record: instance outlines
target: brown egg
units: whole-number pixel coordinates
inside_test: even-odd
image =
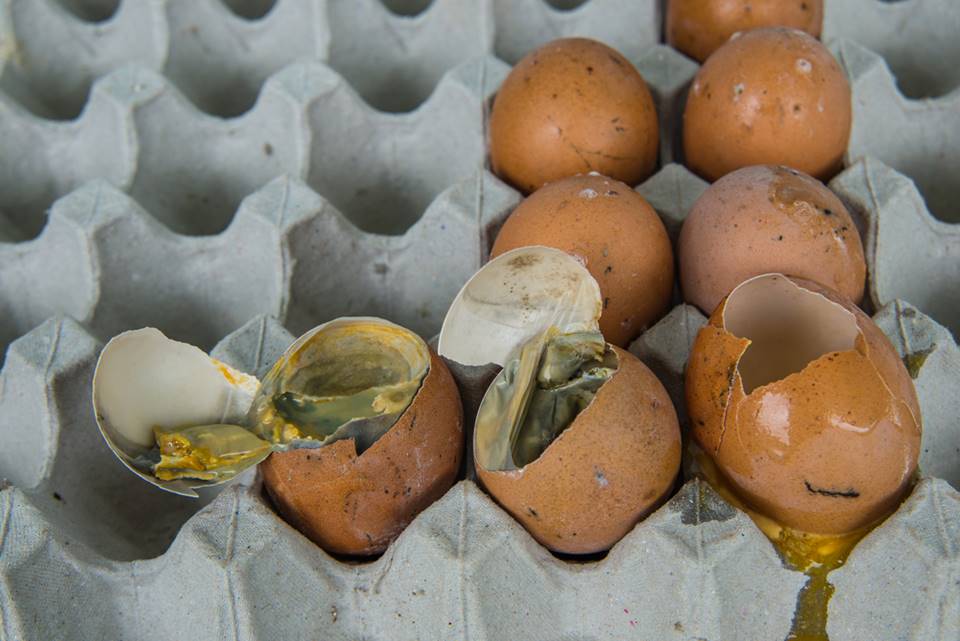
[[[673,286],[674,266],[671,244],[661,220],[646,200],[624,183],[597,175],[579,175],[548,184],[525,199],[510,216],[500,231],[493,246],[491,258],[518,247],[540,245],[561,249],[580,258],[600,286],[604,302],[599,328],[608,342],[624,347],[644,329],[660,318],[669,304]]]
[[[826,186],[809,176],[781,166],[761,165],[743,168],[726,175],[708,188],[695,203],[682,228],[678,244],[680,279],[685,300],[696,305],[709,314],[732,289],[749,277],[772,272],[779,272],[816,281],[859,303],[864,293],[866,267],[860,236],[845,206]]]
[[[668,494],[678,473],[681,451],[680,434],[675,410],[664,388],[652,372],[632,354],[613,347],[620,364],[617,371],[600,387],[592,401],[537,459],[518,470],[489,471],[475,458],[479,479],[494,498],[542,544],[557,552],[583,554],[609,549],[642,518],[658,506]]]
[[[849,300],[811,281],[767,273],[740,284],[717,309],[695,340],[686,369],[686,395],[694,438],[716,464],[724,478],[747,505],[787,527],[806,532],[829,535],[844,534],[872,524],[892,512],[908,490],[917,467],[921,434],[919,405],[909,375],[892,346],[876,325]]]
[[[823,0],[669,0],[666,9],[666,35],[668,44],[701,63],[736,33],[763,27],[779,26],[797,28],[817,38],[820,34],[823,18]]]
[[[711,55],[695,77],[688,96],[684,115],[683,142],[687,165],[694,171],[712,181],[741,167],[759,164],[777,164],[790,166],[824,181],[840,169],[851,128],[851,93],[849,84],[839,64],[820,42],[806,33],[786,28],[765,28],[751,31],[732,39]]]
[[[442,360],[431,352],[430,368],[411,404],[392,427],[358,457],[353,439],[341,440],[317,449],[298,449],[271,455],[261,466],[265,487],[284,518],[309,538],[329,552],[364,556],[382,552],[416,515],[444,494],[454,482],[459,468],[463,444],[462,409],[456,385]]]
[[[642,77],[627,59],[610,47],[589,39],[573,38],[552,41],[529,54],[516,65],[501,87],[495,99],[489,123],[490,157],[494,173],[528,194],[546,183],[576,174],[596,171],[633,185],[648,177],[654,168],[658,146],[658,121],[652,97]]]

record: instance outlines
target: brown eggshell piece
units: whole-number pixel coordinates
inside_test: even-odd
[[[430,369],[413,401],[390,430],[358,457],[353,440],[342,440],[317,449],[299,449],[271,455],[261,466],[264,484],[279,511],[287,521],[328,552],[353,555],[368,555],[382,552],[420,512],[442,496],[452,486],[458,472],[463,448],[462,407],[454,380],[440,358],[431,351]]]
[[[657,321],[669,306],[673,285],[674,265],[671,244],[661,220],[645,199],[624,183],[599,175],[579,175],[548,184],[525,199],[510,216],[498,234],[491,253],[491,258],[522,246],[543,245],[557,248],[579,257],[600,286],[603,302],[600,329],[608,342],[623,348],[644,329]]]
[[[739,168],[759,164],[786,165],[822,180],[827,179],[840,169],[850,133],[852,113],[850,86],[839,64],[818,40],[800,31],[778,27],[753,30],[732,39],[714,52],[698,72],[691,86],[684,113],[683,142],[686,163],[692,170],[711,181]]]
[[[783,166],[762,165],[743,168],[728,174],[709,187],[695,203],[681,230],[678,246],[681,285],[684,299],[709,314],[732,289],[750,277],[766,273],[777,272],[819,281],[857,303],[862,299],[865,285],[866,267],[861,239],[852,218],[840,200],[825,186],[814,178]]]
[[[791,279],[805,290],[819,293],[852,313],[859,331],[854,349],[824,353],[799,371],[745,393],[737,363],[750,342],[723,330],[726,301],[720,305],[694,343],[686,373],[687,401],[695,440],[712,457],[727,482],[748,505],[785,526],[819,534],[844,534],[872,524],[894,510],[908,489],[917,466],[921,434],[917,401],[909,376],[892,347],[872,321],[850,302],[811,281]]]
[[[630,62],[617,51],[598,42],[582,38],[555,40],[531,52],[514,67],[495,97],[489,123],[490,158],[494,173],[527,194],[545,184],[568,176],[595,171],[633,185],[648,177],[654,169],[658,145],[658,122],[653,99],[643,78]]]
[[[814,37],[820,36],[823,18],[823,0],[668,0],[665,19],[667,41],[676,49],[699,62],[703,62],[733,35],[758,28],[779,26],[790,27],[804,31]]]
[[[556,552],[582,554],[608,550],[641,519],[658,506],[670,491],[679,469],[681,450],[680,432],[675,411],[668,395],[656,376],[634,356],[613,346],[619,360],[619,368],[599,390],[591,403],[538,459],[519,470],[490,472],[477,462],[478,478],[494,498],[542,544]]]

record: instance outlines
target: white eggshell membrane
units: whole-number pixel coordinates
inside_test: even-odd
[[[195,425],[241,422],[247,414],[259,384],[256,378],[237,371],[212,358],[196,347],[169,339],[157,329],[147,328],[123,333],[113,338],[102,351],[94,376],[93,387],[93,401],[99,425],[116,453],[119,448],[126,456],[135,457],[137,448],[150,449],[155,445],[153,428],[174,428]]]
[[[567,331],[596,329],[602,310],[602,299],[599,286],[582,263],[570,254],[550,247],[532,246],[519,248],[503,254],[487,263],[465,285],[454,300],[443,323],[438,344],[438,354],[463,365],[505,364],[517,348],[552,325]]]

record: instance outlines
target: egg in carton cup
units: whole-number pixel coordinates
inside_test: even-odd
[[[247,475],[182,527],[170,551],[154,560],[115,562],[103,557],[141,558],[145,543],[110,552],[109,529],[95,530],[89,519],[60,516],[89,512],[108,522],[115,507],[83,498],[81,468],[89,471],[103,448],[91,447],[92,418],[83,418],[100,337],[150,320],[111,325],[124,308],[119,288],[110,301],[78,294],[117,282],[96,270],[105,254],[116,254],[118,269],[164,235],[146,224],[133,244],[107,232],[119,217],[137,221],[147,217],[118,192],[85,187],[55,207],[53,232],[40,241],[2,247],[7,264],[29,255],[33,275],[5,287],[3,299],[40,302],[11,308],[17,322],[7,337],[23,336],[10,347],[3,376],[3,415],[40,428],[0,449],[0,461],[16,485],[0,492],[0,565],[9,590],[0,595],[1,629],[9,636],[100,638],[131,627],[116,611],[142,612],[144,594],[165,618],[135,625],[144,638],[172,638],[186,627],[218,637],[248,633],[279,636],[421,638],[448,632],[467,638],[512,638],[532,621],[557,636],[616,637],[633,630],[652,638],[692,635],[708,638],[784,639],[805,577],[786,569],[750,521],[718,499],[704,483],[692,482],[623,539],[602,562],[572,567],[551,557],[469,482],[457,486],[413,523],[378,562],[352,567],[330,559],[277,519]],[[943,481],[923,480],[895,515],[865,538],[830,580],[836,587],[827,624],[832,638],[935,638],[953,629],[936,604],[953,603],[947,591],[956,572],[956,493]],[[831,183],[855,213],[882,212],[875,233],[877,253],[865,246],[872,273],[898,272],[902,296],[924,291],[924,308],[944,323],[951,309],[940,276],[952,269],[952,226],[929,224],[921,196],[902,175],[866,158]],[[950,479],[956,465],[944,453],[953,438],[957,349],[950,333],[906,303],[890,302],[876,317],[914,371],[926,425],[920,472]],[[948,2],[914,1],[887,6],[866,0],[826,4],[825,38],[850,35],[885,53],[899,72],[919,49],[940,69],[936,83],[951,87],[950,50],[955,16]],[[634,344],[673,394],[686,357],[684,345],[702,315],[680,306]],[[275,322],[260,318],[230,335],[221,345],[221,359],[251,373],[274,360],[292,340]],[[668,221],[681,218],[704,185],[680,166],[666,166],[639,189]],[[152,525],[172,515],[185,501],[155,491],[150,497],[103,476],[104,492],[120,502],[135,497],[147,509],[134,527],[153,537]],[[597,16],[594,35],[626,53],[637,41],[617,41],[606,34],[630,22],[605,19],[606,3],[595,0],[566,15],[538,3],[529,9],[547,17],[541,23],[574,25],[589,13]],[[22,44],[87,65],[72,49],[42,42],[58,23],[89,42],[114,26],[83,28],[54,10]],[[654,47],[645,75],[657,99],[657,73],[671,86],[683,87],[696,67],[667,47]],[[70,163],[34,164],[9,183],[14,186],[52,175],[55,189],[36,201],[38,210],[83,182],[62,178]],[[285,316],[299,307],[298,332],[309,327],[311,287],[285,286],[276,306],[251,311]],[[291,238],[321,207],[318,196],[292,182],[297,214],[272,226]],[[285,595],[298,602],[303,594],[314,594],[317,617],[291,616],[289,610],[249,607],[247,600]],[[947,97],[924,103],[906,103],[913,113],[936,114],[938,131],[946,136],[955,129]],[[47,604],[61,602],[65,595],[86,595],[83,618],[49,618]],[[914,261],[900,247],[914,230],[922,230],[939,249]],[[196,341],[206,346],[244,321],[232,315]],[[259,195],[264,220],[287,187],[280,182]],[[307,244],[285,243],[277,254],[304,264]],[[882,36],[891,12],[912,17],[903,29]],[[912,135],[897,144],[906,159],[926,139]],[[95,335],[68,319],[41,320],[64,311],[92,325]],[[458,284],[436,303],[434,332]],[[855,81],[854,128],[883,128],[859,115]],[[904,232],[894,215],[903,206],[916,213]],[[76,261],[62,261],[63,238],[77,244]],[[185,276],[168,281],[171,292],[204,280]],[[195,613],[175,605],[185,590],[195,597]],[[396,258],[405,255],[400,241],[376,250]],[[331,235],[366,236],[338,230],[338,218],[325,215]],[[201,307],[187,305],[172,316],[200,318]],[[244,298],[238,285],[233,287],[217,306]],[[857,59],[847,49],[840,57],[849,73]],[[167,245],[184,249],[173,265],[191,253],[180,238]],[[234,202],[258,185],[241,181]],[[17,3],[20,8],[57,6],[45,1]],[[176,269],[139,269],[129,273],[175,273]],[[169,541],[161,535],[149,550],[162,551]],[[32,579],[38,575],[59,577],[47,586]],[[530,600],[533,593],[554,595],[547,603]],[[46,293],[24,297],[26,283]],[[26,147],[51,148],[42,136]],[[285,581],[264,580],[280,567]],[[474,586],[500,585],[496,595]],[[368,311],[362,302],[342,313]],[[913,25],[922,23],[924,36],[918,40]],[[214,626],[199,610],[219,616]],[[501,204],[516,197],[503,188]],[[160,51],[189,50],[173,44]],[[344,268],[349,283],[357,269]],[[74,453],[87,452],[80,466]],[[734,626],[728,613],[742,615]]]

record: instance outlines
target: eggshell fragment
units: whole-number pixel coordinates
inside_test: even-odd
[[[551,325],[567,330],[595,326],[601,313],[600,287],[579,259],[561,250],[542,246],[529,246],[506,252],[488,262],[465,284],[452,303],[444,320],[438,342],[438,354],[462,365],[503,365],[515,349]]]
[[[462,408],[455,383],[441,359],[431,352],[430,369],[412,403],[392,427],[361,455],[357,456],[353,440],[341,440],[321,448],[307,448],[273,453],[261,466],[265,487],[284,518],[314,542],[330,552],[353,555],[368,555],[382,552],[417,515],[446,492],[456,479],[463,448]]]
[[[506,221],[494,243],[491,256],[495,257],[515,248],[531,245],[543,245],[557,248],[579,257],[599,285],[603,301],[600,328],[608,342],[623,348],[645,328],[655,322],[667,309],[672,291],[674,267],[671,244],[661,220],[646,200],[624,183],[598,175],[581,175],[563,179],[546,185],[525,199]]]
[[[609,549],[638,522],[665,499],[673,484],[679,468],[681,451],[680,433],[675,410],[663,386],[652,372],[635,357],[613,346],[619,361],[619,368],[598,391],[592,401],[535,461],[518,470],[490,472],[477,462],[478,477],[490,494],[542,544],[557,552],[583,554]]]
[[[684,113],[683,144],[686,163],[692,170],[711,181],[741,167],[760,164],[787,165],[824,181],[840,169],[850,132],[852,119],[851,90],[843,71],[828,50],[816,39],[800,31],[778,27],[752,30],[729,41],[714,52],[698,72],[691,86]]]
[[[154,428],[171,429],[189,426],[227,423],[242,424],[259,385],[257,379],[234,369],[210,357],[197,347],[169,339],[156,328],[144,328],[121,333],[110,340],[101,352],[93,378],[93,406],[101,433],[113,453],[135,474],[164,490],[190,497],[198,496],[192,488],[214,485],[219,482],[195,480],[161,481],[148,472],[148,466],[139,459],[156,447]]]
[[[906,493],[917,467],[921,434],[919,406],[908,373],[882,332],[849,300],[811,281],[769,274],[752,278],[736,288],[718,308],[696,338],[686,370],[686,395],[695,440],[714,460],[725,479],[750,507],[792,529],[820,534],[845,534],[872,524],[890,513]]]
[[[684,299],[709,314],[733,288],[750,277],[773,271],[809,279],[824,284],[857,303],[863,298],[866,268],[861,239],[852,218],[840,200],[822,183],[797,171],[780,166],[760,165],[740,169],[728,174],[709,187],[696,202],[684,223],[678,242],[680,277]]]
[[[797,28],[817,38],[820,34],[823,18],[823,0],[669,0],[666,9],[666,35],[668,43],[686,55],[701,62],[733,36],[756,28],[779,26]]]
[[[653,172],[658,146],[658,123],[653,99],[643,78],[628,60],[615,50],[599,42],[582,38],[553,40],[529,54],[516,65],[501,87],[494,101],[489,123],[491,164],[495,173],[522,191],[529,193],[546,183],[576,174],[596,171],[632,185],[639,183]]]

